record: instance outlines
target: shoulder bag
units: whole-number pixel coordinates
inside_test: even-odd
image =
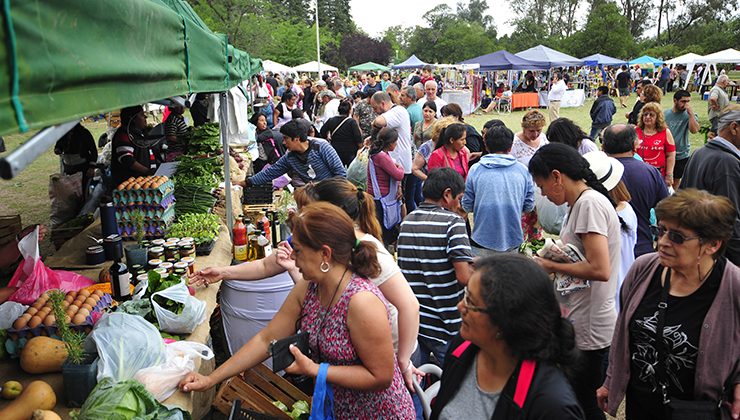
[[[657,354],[656,375],[661,389],[662,401],[668,418],[675,420],[715,420],[720,419],[720,411],[721,401],[695,400],[682,400],[672,397],[668,393],[668,375],[664,361],[665,361],[668,355],[665,346],[664,336],[665,318],[668,305],[667,301],[670,288],[671,269],[666,268],[663,272],[664,284],[661,293],[660,301],[658,305],[658,313],[656,329],[656,346]]]
[[[352,117],[348,117],[343,120],[340,123],[335,129],[330,132],[327,133],[327,140],[330,142],[333,136],[345,122],[351,118]]]
[[[386,229],[390,230],[399,224],[400,224],[402,219],[401,214],[402,203],[396,197],[398,186],[398,181],[391,178],[390,180],[389,193],[385,196],[381,196],[380,189],[376,178],[375,165],[371,158],[368,164],[373,187],[374,199],[379,200],[382,206],[383,214],[383,224]]]

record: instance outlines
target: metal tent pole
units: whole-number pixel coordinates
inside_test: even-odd
[[[231,186],[229,152],[229,145],[227,133],[228,117],[228,113],[227,109],[228,105],[227,96],[227,92],[219,92],[219,110],[220,134],[224,159],[224,170],[225,206],[226,223],[230,237],[232,235],[233,219]]]
[[[56,143],[56,142],[77,124],[79,120],[72,121],[49,127],[43,129],[5,157],[0,158],[0,176],[4,179],[11,179],[17,175],[24,169]]]

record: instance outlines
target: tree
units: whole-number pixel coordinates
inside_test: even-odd
[[[235,45],[241,45],[246,44],[246,40],[242,31],[242,22],[251,15],[263,15],[272,12],[272,5],[269,0],[189,0],[190,4],[196,12],[212,30],[229,35],[230,41]]]
[[[319,10],[319,26],[329,28],[333,33],[340,34],[350,34],[357,31],[356,27],[351,17],[349,0],[322,0],[317,2]]]
[[[518,18],[514,19],[517,30],[523,34],[534,32],[539,33],[543,28],[546,37],[551,38],[560,38],[569,36],[576,31],[577,25],[576,13],[583,1],[579,0],[508,0],[511,6]],[[510,39],[517,37],[513,33]],[[528,27],[535,24],[536,28]]]
[[[631,35],[636,39],[642,36],[649,23],[649,18],[653,8],[653,4],[650,2],[642,0],[620,0],[621,7],[623,14],[628,21]]]
[[[462,2],[457,3],[457,18],[472,24],[478,24],[483,27],[490,37],[496,38],[497,32],[495,27],[493,18],[486,13],[488,6],[487,2],[483,0],[469,0],[468,4],[466,5]]]
[[[587,22],[582,30],[577,32],[565,45],[569,45],[568,52],[578,56],[585,56],[597,53],[624,58],[628,57],[635,49],[635,43],[629,29],[629,23],[615,3],[608,1],[601,1],[592,8],[587,18]]]
[[[410,56],[407,51],[408,44],[414,30],[413,28],[405,28],[399,25],[388,27],[381,35],[381,39],[388,42],[392,53],[397,62],[403,61]]]
[[[381,64],[385,64],[389,62],[391,54],[391,49],[390,45],[387,41],[374,39],[364,34],[356,33],[344,35],[337,48],[328,48],[325,54],[328,61],[340,67],[347,67],[371,61]]]

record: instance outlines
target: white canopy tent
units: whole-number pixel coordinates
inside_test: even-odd
[[[333,71],[337,72],[338,68],[324,63],[320,63],[314,60],[307,63],[302,64],[293,68],[294,72],[305,72],[322,73],[326,71]]]
[[[711,80],[712,69],[716,78],[718,74],[716,65],[724,63],[735,64],[740,63],[740,51],[729,47],[728,49],[716,52],[696,59],[693,63],[689,64],[688,69],[689,74],[691,74],[695,65],[699,63],[704,63],[707,67],[707,68],[702,77],[701,84],[705,83],[707,79]],[[687,78],[684,88],[688,87],[689,78]]]
[[[290,67],[274,61],[268,60],[263,60],[263,70],[274,73],[279,73],[286,74],[295,73],[294,69]]]
[[[703,57],[699,55],[694,53],[688,53],[682,55],[666,61],[672,68],[672,66],[681,64],[686,65],[696,62]]]

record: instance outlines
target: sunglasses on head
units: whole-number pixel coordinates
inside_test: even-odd
[[[663,226],[650,226],[651,234],[660,239],[663,235],[667,234],[670,241],[678,245],[682,244],[686,241],[696,239],[701,239],[701,236],[688,237],[679,232],[667,229]]]

